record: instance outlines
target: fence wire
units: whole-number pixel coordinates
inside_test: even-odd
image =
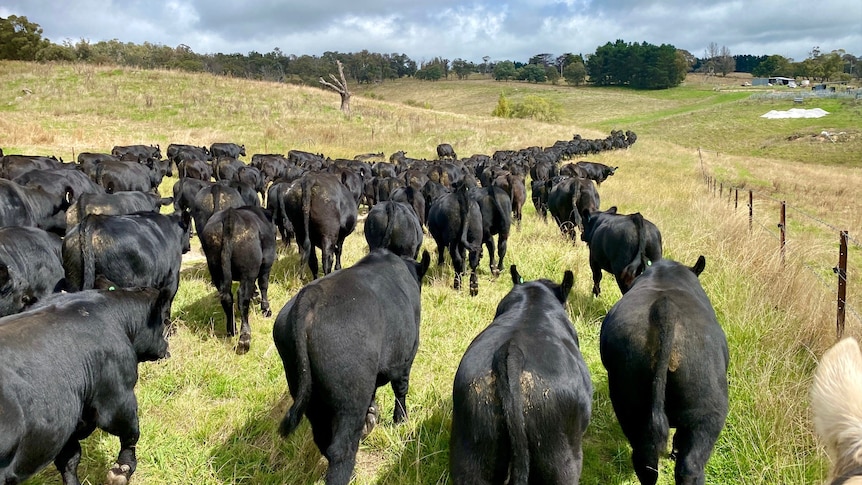
[[[848,243],[853,245],[857,248],[862,249],[862,243],[831,223],[810,214],[768,194],[756,190],[727,185],[709,173],[703,159],[703,153],[708,152],[720,157],[719,152],[711,152],[699,148],[698,152],[702,174],[709,190],[715,198],[724,198],[723,191],[727,189],[728,204],[734,201],[733,190],[737,191],[737,198],[739,191],[751,193],[751,203],[745,201],[742,205],[749,209],[749,220],[752,227],[756,224],[761,230],[780,243],[781,239],[776,230],[754,217],[754,209],[756,205],[756,199],[765,199],[782,205],[786,208],[839,234],[839,238],[844,233]],[[802,267],[809,271],[827,291],[832,291],[834,283],[830,282],[819,273],[816,268],[807,263],[803,262]],[[839,299],[837,303],[843,304],[845,312],[855,318],[858,322],[862,324],[862,315],[845,299]],[[830,269],[838,275],[838,279],[846,285],[848,280],[846,272],[843,276],[836,266]],[[785,240],[785,250],[790,249],[790,244]]]

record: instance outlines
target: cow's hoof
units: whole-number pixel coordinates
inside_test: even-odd
[[[107,485],[127,485],[129,481],[132,471],[130,465],[126,464],[120,465],[116,462],[108,472],[107,479]]]
[[[494,278],[496,278],[500,276],[501,272],[499,268],[495,266],[491,268],[491,272]]]
[[[262,315],[267,318],[271,317],[272,316],[272,312],[270,308],[264,308],[266,309],[262,309]]]
[[[379,420],[379,410],[374,406],[370,406],[368,409],[363,427],[362,434],[363,440],[374,428]]]
[[[453,288],[456,290],[460,290],[461,288],[461,280],[460,278],[456,276],[453,283]]]
[[[249,351],[250,347],[250,342],[251,338],[250,334],[242,334],[239,339],[236,349],[237,355],[241,355],[245,354]]]
[[[478,287],[475,287],[471,286],[470,289],[470,296],[477,296],[478,294]]]

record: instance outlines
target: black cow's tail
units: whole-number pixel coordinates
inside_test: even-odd
[[[396,207],[395,206],[396,202],[390,200],[386,202],[386,215],[387,221],[385,227],[383,238],[380,246],[384,248],[389,248],[390,243],[396,216],[395,211]]]
[[[495,192],[498,191],[505,192],[502,188],[491,185],[489,188],[489,192],[494,206],[497,212],[497,216],[504,220],[508,215],[508,211],[505,210],[500,203],[500,201],[498,200]]]
[[[459,206],[460,225],[460,233],[459,237],[462,245],[466,247],[470,246],[468,238],[470,200],[467,187],[463,186],[457,189],[457,198]]]
[[[630,216],[635,226],[638,240],[638,246],[637,251],[633,259],[621,272],[621,279],[625,286],[624,294],[630,288],[635,278],[643,272],[648,264],[646,256],[646,240],[647,238],[643,216],[638,212]]]
[[[659,454],[666,449],[669,431],[669,424],[665,409],[665,400],[668,374],[671,364],[676,321],[677,316],[670,298],[666,295],[661,297],[650,306],[649,313],[649,326],[650,330],[647,345],[651,352],[652,360],[655,364],[651,389],[652,394],[650,416],[647,436],[651,438],[654,453]]]
[[[496,390],[501,403],[505,425],[508,432],[512,455],[508,485],[524,485],[528,484],[530,462],[529,449],[524,412],[524,400],[521,390],[520,378],[524,367],[524,354],[511,340],[495,352],[492,363],[493,372],[496,376]]]
[[[230,293],[232,284],[232,274],[231,263],[233,248],[233,237],[235,221],[235,213],[233,209],[229,209],[224,212],[224,216],[222,220],[222,235],[220,259],[222,274],[222,286],[227,288]],[[217,290],[221,291],[225,288],[220,288]]]
[[[292,433],[298,426],[309,405],[312,394],[312,380],[310,364],[308,353],[308,330],[311,324],[310,319],[314,318],[314,313],[310,311],[295,314],[301,315],[302,324],[293,328],[294,335],[292,339],[296,345],[294,357],[295,363],[297,388],[293,399],[293,403],[282,420],[279,429],[280,436],[286,437]]]
[[[304,239],[302,245],[301,265],[303,266],[307,265],[310,257],[310,253],[313,249],[311,245],[310,234],[310,224],[311,194],[314,183],[313,180],[306,178],[302,182],[302,211],[304,235]]]
[[[90,217],[85,217],[80,224],[78,233],[81,255],[81,290],[85,290],[94,288],[95,282],[95,258],[92,243],[92,223]]]

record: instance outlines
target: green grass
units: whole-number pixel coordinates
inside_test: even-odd
[[[357,153],[404,150],[413,157],[434,158],[437,143],[451,142],[460,156],[549,144],[576,134],[603,138],[609,127],[636,130],[640,139],[630,150],[605,153],[588,159],[621,167],[599,190],[604,208],[616,204],[623,213],[640,211],[662,230],[666,256],[692,264],[701,253],[708,259],[701,281],[728,336],[730,351],[730,414],[707,468],[707,484],[808,484],[823,480],[828,463],[811,430],[806,394],[817,357],[834,338],[834,295],[811,283],[807,271],[793,261],[820,261],[837,239],[792,218],[793,244],[786,268],[779,265],[773,238],[758,231],[748,234],[746,212],[711,194],[701,182],[701,170],[790,200],[797,206],[859,234],[860,216],[846,200],[859,200],[862,176],[856,142],[841,144],[842,158],[858,158],[843,167],[822,143],[810,154],[757,151],[766,139],[780,139],[803,127],[755,120],[770,106],[695,84],[674,90],[649,92],[477,81],[423,83],[402,81],[357,89],[349,119],[338,111],[338,95],[318,89],[163,71],[144,72],[104,67],[0,62],[0,79],[9,89],[0,92],[0,145],[6,153],[56,154],[68,159],[83,151],[109,151],[114,144],[184,142],[203,146],[218,141],[244,142],[250,155],[299,149],[350,158]],[[272,320],[252,308],[252,350],[245,356],[234,355],[235,340],[225,336],[224,318],[202,258],[185,262],[172,314],[178,331],[171,339],[171,359],[141,365],[137,390],[142,430],[133,484],[319,484],[327,465],[313,444],[307,421],[288,439],[279,438],[276,429],[290,402],[282,366],[271,339]],[[448,451],[452,381],[462,354],[476,334],[491,322],[497,304],[511,287],[508,277],[493,279],[483,258],[478,297],[452,290],[452,265],[432,266],[423,288],[421,341],[411,376],[407,423],[392,424],[393,396],[388,386],[378,390],[382,424],[360,445],[355,484],[448,484]],[[582,484],[635,484],[629,448],[613,413],[597,345],[602,318],[621,296],[612,278],[604,275],[601,298],[593,298],[587,246],[568,242],[553,225],[542,224],[528,200],[522,226],[511,234],[505,265],[516,264],[524,277],[560,280],[565,269],[574,271],[576,284],[567,305],[594,383],[593,418],[585,436]],[[552,124],[489,117],[502,89],[514,99],[531,94],[548,97],[563,105],[563,119]],[[275,313],[308,281],[308,270],[300,267],[295,245],[285,249],[279,241],[279,257],[271,275],[270,298]],[[85,441],[80,474],[86,483],[101,483],[119,447],[114,437],[98,432]],[[344,266],[359,260],[366,251],[361,223],[345,243]],[[839,107],[834,129],[852,130],[854,106]],[[29,482],[38,485],[61,483],[51,466]],[[660,464],[660,484],[672,483],[673,463],[665,458]],[[774,228],[768,206],[758,202],[758,220]],[[859,322],[848,321],[848,332],[860,336]],[[166,180],[159,189],[166,195],[175,180]],[[426,236],[424,247],[434,254],[435,242]]]

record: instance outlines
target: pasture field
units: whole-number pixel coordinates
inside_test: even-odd
[[[730,414],[707,468],[707,484],[808,484],[822,482],[829,464],[811,429],[807,392],[818,357],[835,339],[834,293],[811,281],[809,266],[837,254],[837,237],[791,216],[791,238],[786,266],[780,264],[773,232],[757,230],[750,233],[744,212],[705,188],[703,172],[791,204],[799,210],[847,230],[858,241],[862,225],[858,204],[862,193],[861,104],[850,101],[822,107],[834,115],[816,120],[763,120],[759,114],[794,106],[748,100],[749,92],[695,81],[671,91],[647,92],[479,81],[399,82],[356,88],[349,118],[340,113],[338,94],[314,88],[174,72],[74,65],[45,65],[2,61],[0,71],[0,146],[6,154],[58,155],[68,161],[84,151],[108,152],[115,145],[189,143],[237,142],[245,144],[248,153],[285,153],[292,148],[348,159],[359,153],[404,151],[416,158],[434,158],[437,143],[450,142],[460,156],[551,144],[578,133],[587,138],[604,138],[612,128],[636,131],[639,141],[628,150],[607,152],[586,159],[621,167],[599,190],[603,209],[616,204],[622,213],[640,212],[662,230],[666,257],[692,264],[702,253],[708,262],[701,280],[727,335],[730,348]],[[271,339],[273,321],[252,308],[252,350],[242,357],[234,353],[235,340],[225,336],[224,316],[198,249],[186,256],[173,312],[177,331],[171,340],[171,359],[140,365],[138,392],[141,426],[135,484],[321,484],[326,465],[312,442],[307,420],[288,440],[277,435],[277,427],[290,402],[282,365]],[[480,264],[479,296],[453,291],[451,263],[432,267],[423,287],[421,340],[407,399],[409,418],[403,425],[392,424],[393,396],[388,386],[377,391],[382,423],[361,443],[354,484],[448,484],[448,451],[452,380],[463,352],[475,336],[491,322],[497,304],[512,286],[509,277],[491,278],[486,256]],[[612,277],[604,276],[601,297],[592,298],[587,246],[566,240],[553,224],[543,224],[528,200],[521,228],[512,232],[505,266],[515,264],[526,279],[546,277],[560,282],[565,269],[573,270],[576,282],[567,305],[594,383],[593,417],[584,439],[583,484],[636,484],[627,443],[613,413],[597,344],[602,318],[621,296]],[[530,93],[556,99],[565,115],[554,124],[489,116],[502,90],[513,99]],[[296,247],[279,244],[279,257],[271,274],[270,297],[274,314],[309,280],[309,270],[300,267]],[[80,474],[87,484],[101,483],[119,447],[115,437],[99,432],[85,441]],[[361,221],[345,243],[343,262],[347,267],[367,252]],[[841,143],[789,140],[794,134],[825,130],[855,134]],[[39,485],[61,483],[56,470],[49,468],[27,483]],[[661,461],[659,484],[673,483],[673,461]],[[862,338],[862,322],[849,316],[846,333]],[[851,268],[862,268],[860,249],[851,249]],[[434,240],[426,235],[424,246],[436,260]],[[849,290],[859,303],[860,284],[854,279]],[[165,180],[159,190],[168,195],[176,178]]]

